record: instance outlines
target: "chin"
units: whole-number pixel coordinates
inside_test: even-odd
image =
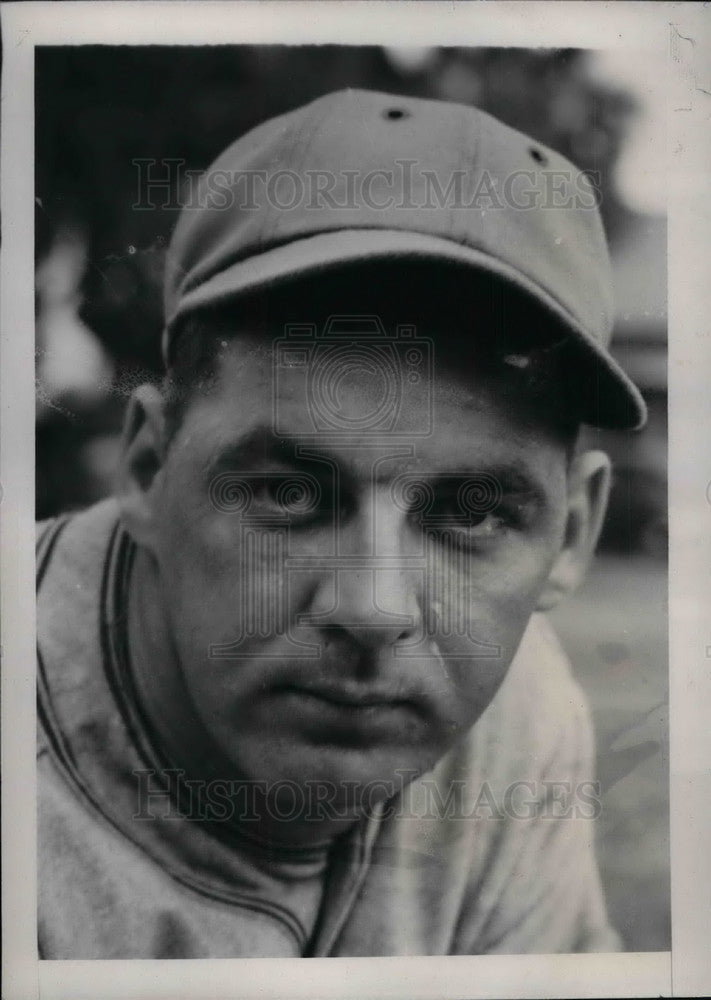
[[[387,799],[393,796],[418,775],[431,769],[448,748],[439,749],[404,746],[358,746],[351,744],[320,743],[316,745],[295,743],[289,747],[277,747],[268,743],[251,760],[242,762],[241,772],[268,789],[288,785],[307,788],[309,793],[326,801],[339,801],[363,794],[373,799]]]

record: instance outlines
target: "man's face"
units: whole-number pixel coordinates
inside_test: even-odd
[[[396,426],[378,418],[388,375],[369,364],[346,364],[320,392],[338,417],[333,427],[316,426],[309,367],[298,363],[277,376],[273,346],[246,334],[222,343],[216,385],[193,399],[169,448],[155,497],[160,516],[155,552],[170,630],[192,708],[232,778],[266,781],[388,783],[400,772],[427,771],[482,714],[502,681],[565,536],[567,479],[565,449],[512,378],[438,365],[435,350],[432,372],[403,387]]]

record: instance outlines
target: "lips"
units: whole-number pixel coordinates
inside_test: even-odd
[[[413,707],[413,700],[403,697],[400,692],[375,688],[368,688],[362,685],[338,683],[340,684],[296,685],[285,685],[281,690],[286,692],[317,699],[336,707],[347,709],[364,709],[376,707],[384,708]]]
[[[384,690],[370,686],[351,684],[307,684],[282,685],[276,692],[276,704],[281,703],[281,718],[290,731],[299,732],[311,743],[362,749],[405,742],[420,742],[428,720],[427,712],[423,706],[391,689]],[[272,715],[272,725],[276,717]]]

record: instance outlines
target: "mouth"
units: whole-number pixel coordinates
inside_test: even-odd
[[[326,705],[345,710],[390,709],[413,707],[413,701],[394,691],[363,687],[363,685],[338,683],[337,684],[299,685],[285,685],[279,689],[283,693],[322,702]]]
[[[365,748],[420,740],[427,720],[425,711],[415,700],[397,691],[347,682],[313,684],[309,683],[283,685],[274,692],[288,726],[302,731],[309,741],[319,744]]]

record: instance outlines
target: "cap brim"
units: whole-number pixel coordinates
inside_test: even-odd
[[[167,317],[164,338],[164,356],[169,354],[170,332],[181,317],[198,310],[220,305],[234,298],[310,274],[335,269],[343,265],[377,260],[414,259],[440,261],[471,267],[478,272],[491,274],[512,285],[550,313],[561,325],[572,333],[581,364],[590,366],[583,384],[582,417],[585,423],[601,428],[638,429],[646,422],[646,406],[640,392],[603,345],[594,340],[571,313],[544,289],[510,266],[480,251],[442,238],[416,232],[384,229],[349,229],[322,233],[274,247],[236,262],[182,295],[175,313]]]

